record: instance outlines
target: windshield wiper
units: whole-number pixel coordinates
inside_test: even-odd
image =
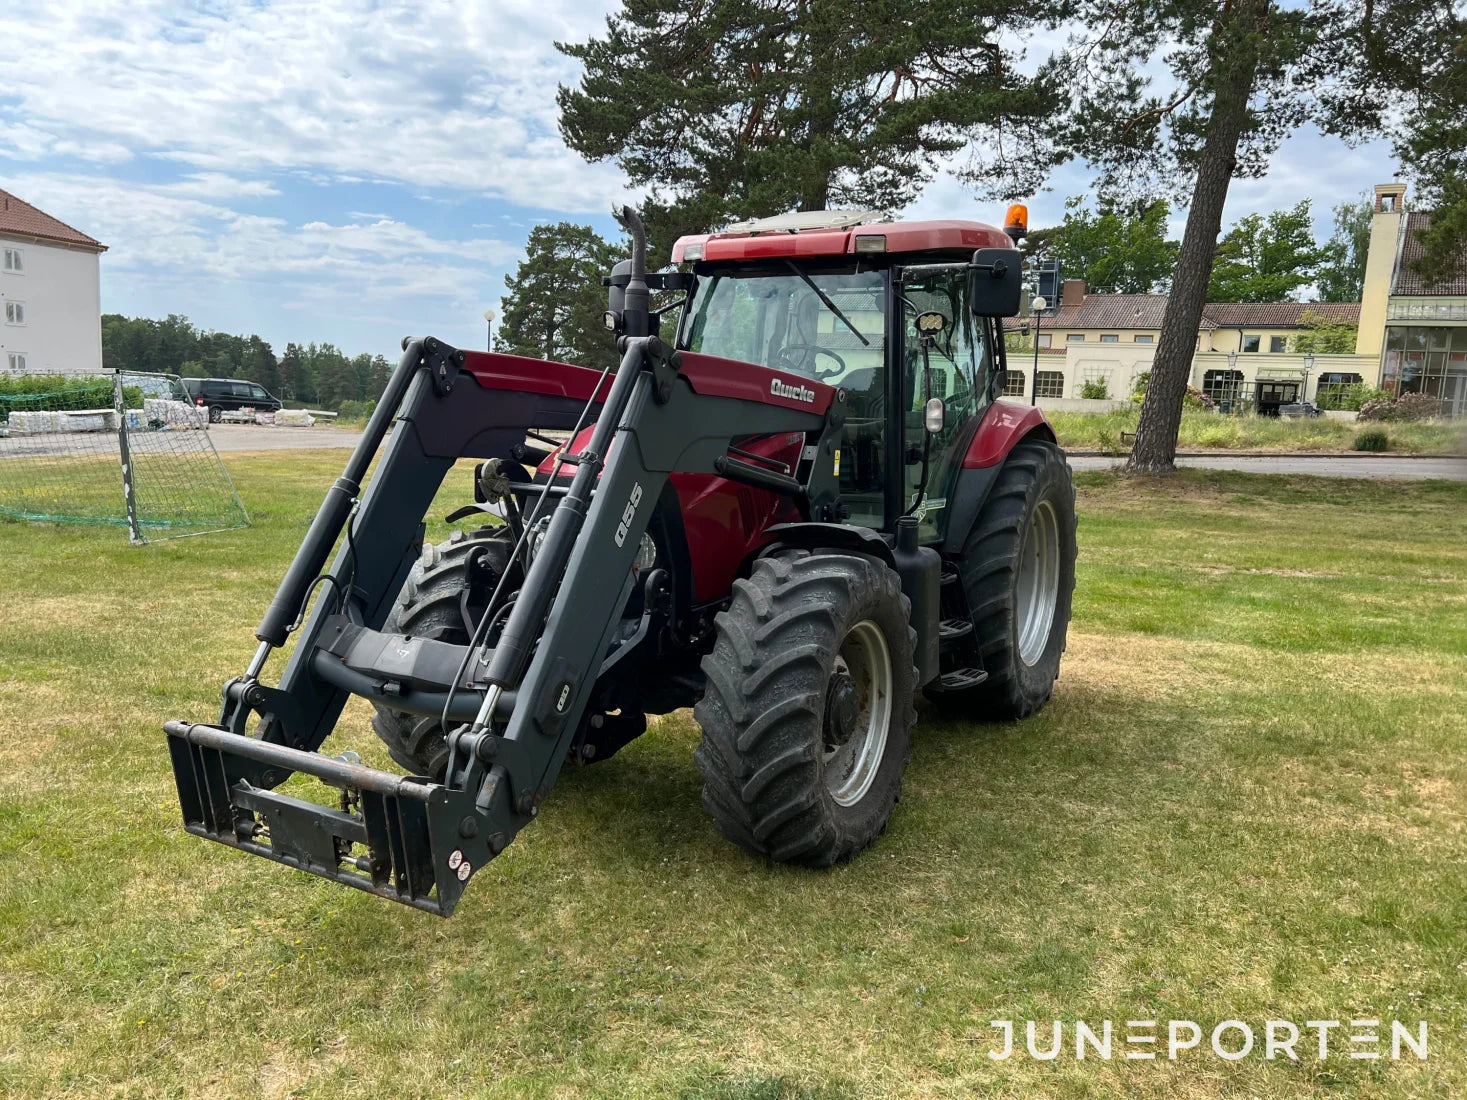
[[[870,341],[860,332],[840,309],[802,269],[787,257],[782,257],[784,262],[819,298],[822,302],[864,345],[869,346]]]

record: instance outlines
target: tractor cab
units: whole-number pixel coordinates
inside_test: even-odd
[[[970,284],[976,250],[1013,248],[1007,233],[980,223],[959,221],[879,222],[877,213],[817,211],[741,223],[721,233],[680,238],[673,250],[672,261],[690,266],[693,277],[676,336],[677,348],[782,371],[843,389],[848,401],[837,466],[841,501],[850,523],[889,532],[903,514],[917,517],[921,542],[941,544],[947,533],[952,490],[979,421],[997,393],[1003,355],[997,314],[974,313]],[[1001,280],[1017,289],[1019,270],[1016,256]]]

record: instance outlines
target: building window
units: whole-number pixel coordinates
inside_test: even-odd
[[[1246,353],[1257,353],[1260,349],[1261,338],[1257,335],[1245,335],[1242,339],[1242,343],[1241,350]]]
[[[1287,352],[1287,338],[1283,336],[1271,336],[1269,339],[1269,351],[1273,354],[1281,354]]]
[[[1114,334],[1102,334],[1099,339],[1103,343],[1117,343],[1119,340],[1118,335]]]
[[[8,325],[23,325],[25,321],[25,311],[23,302],[8,300],[5,306],[5,320]]]
[[[1064,394],[1064,373],[1057,371],[1038,371],[1036,375],[1036,387],[1035,394],[1036,398],[1062,398]]]
[[[1069,333],[1066,338],[1067,342],[1072,343],[1084,342],[1085,338],[1084,333]]]
[[[1026,376],[1025,371],[1009,369],[1004,372],[1002,396],[1023,396],[1026,391]]]
[[[1042,349],[1049,349],[1051,346],[1052,334],[1044,333],[1037,336],[1037,346]]]
[[[1242,371],[1217,369],[1205,371],[1203,381],[1203,391],[1217,403],[1238,401],[1241,392],[1244,376]]]
[[[1138,344],[1154,344],[1154,336],[1150,334],[1136,334],[1133,338],[1134,342]]]
[[[3,253],[3,271],[13,273],[22,273],[24,269],[22,253],[19,249],[11,248],[4,248]]]
[[[8,354],[8,367],[11,372],[23,372],[26,368],[26,357],[24,353],[17,353],[13,352]]]
[[[1362,376],[1358,373],[1336,372],[1325,372],[1320,375],[1316,393],[1316,400],[1320,407],[1328,409],[1339,409],[1343,404],[1349,387],[1362,382]]]

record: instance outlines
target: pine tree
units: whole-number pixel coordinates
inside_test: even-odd
[[[655,257],[664,258],[677,234],[710,229],[733,219],[835,207],[898,210],[914,197],[939,160],[961,149],[974,133],[1002,137],[1015,154],[1022,145],[1033,176],[1055,162],[1031,124],[1055,106],[1038,90],[1043,86],[1017,73],[995,43],[999,30],[1018,31],[1032,23],[1034,6],[1007,0],[913,0],[900,4],[819,0],[627,0],[598,39],[557,47],[585,64],[579,88],[560,88],[561,130],[568,144],[590,160],[615,159],[634,184],[651,188],[646,210]]]
[[[535,227],[529,234],[526,258],[519,265],[515,275],[506,277],[507,295],[503,320],[495,336],[496,350],[600,368],[618,360],[614,343],[603,324],[607,296],[600,280],[626,252],[604,240],[590,227],[563,222]]]
[[[1312,0],[1327,14],[1331,48],[1307,76],[1324,83],[1325,129],[1351,142],[1373,133],[1387,133],[1406,179],[1414,185],[1414,207],[1432,212],[1429,228],[1420,235],[1426,252],[1417,262],[1418,271],[1429,280],[1467,273],[1467,80],[1467,8],[1456,0]]]
[[[1077,30],[1057,63],[1074,95],[1049,129],[1057,151],[1082,157],[1097,170],[1096,191],[1110,201],[1168,195],[1187,205],[1188,215],[1129,466],[1131,472],[1158,473],[1174,469],[1177,430],[1231,179],[1265,175],[1269,156],[1293,129],[1307,122],[1356,142],[1384,131],[1439,162],[1460,166],[1463,142],[1451,143],[1467,123],[1450,109],[1467,102],[1460,51],[1442,47],[1441,31],[1450,29],[1448,41],[1461,42],[1462,19],[1449,15],[1454,0],[1425,0],[1433,18],[1415,15],[1421,0],[1304,0],[1149,0],[1142,4],[1109,0],[1069,0],[1062,13]],[[981,182],[1003,181],[1024,168],[1009,156],[987,165],[973,177]],[[1402,85],[1411,89],[1429,110],[1419,118],[1396,110]],[[1171,73],[1167,88],[1153,83],[1160,65]],[[1437,41],[1421,31],[1423,24],[1435,28]],[[1437,178],[1460,178],[1443,168]],[[1407,58],[1396,41],[1409,41]]]

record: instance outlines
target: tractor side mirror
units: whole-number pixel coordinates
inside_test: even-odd
[[[1017,249],[983,248],[975,251],[968,270],[968,305],[972,313],[978,316],[1015,316],[1019,313],[1022,296],[1022,255]]]
[[[619,314],[623,311],[625,304],[625,288],[630,280],[632,265],[631,260],[623,260],[614,265],[609,276],[603,277],[603,284],[608,287],[608,312]]]

